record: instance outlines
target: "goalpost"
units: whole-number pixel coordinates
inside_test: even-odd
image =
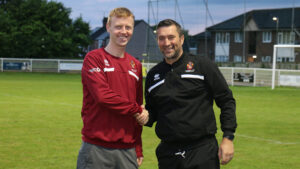
[[[273,50],[273,57],[272,74],[272,89],[276,88],[275,87],[276,68],[276,65],[277,59],[282,61],[284,62],[291,61],[289,62],[294,62],[296,58],[296,56],[300,57],[300,45],[274,45]]]

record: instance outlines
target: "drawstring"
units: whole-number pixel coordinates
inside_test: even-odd
[[[182,151],[182,153],[179,149],[179,152],[175,153],[176,157],[178,155],[180,155],[183,157],[181,158],[185,158],[185,151]]]

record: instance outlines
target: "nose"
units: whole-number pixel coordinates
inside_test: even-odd
[[[127,31],[124,25],[121,29],[121,33],[127,33]]]
[[[170,40],[169,42],[168,38],[165,39],[163,44],[165,45],[163,46],[169,46],[170,44]]]

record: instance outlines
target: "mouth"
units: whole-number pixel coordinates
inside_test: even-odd
[[[118,38],[123,42],[127,41],[128,39],[129,38],[123,36]]]
[[[174,51],[174,48],[172,47],[168,47],[164,49],[165,53],[170,53]]]

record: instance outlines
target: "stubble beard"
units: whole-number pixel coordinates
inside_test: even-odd
[[[173,60],[177,60],[177,58],[181,57],[179,56],[180,50],[178,49],[177,51],[176,49],[173,55],[170,55],[168,56],[164,54],[166,60],[172,61]]]

